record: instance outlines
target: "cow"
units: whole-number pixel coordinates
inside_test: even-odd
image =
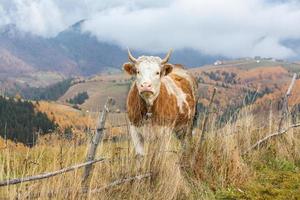
[[[192,75],[181,65],[175,65],[168,63],[172,50],[168,52],[165,58],[161,59],[160,57],[150,56],[142,56],[135,58],[128,48],[128,56],[129,62],[123,64],[123,70],[135,78],[128,93],[126,106],[130,125],[129,130],[135,149],[136,154],[143,156],[144,154],[144,144],[143,136],[141,133],[142,128],[147,122],[152,124],[152,125],[164,127],[172,127],[173,132],[182,140],[184,140],[186,133],[191,132],[196,106],[196,97],[197,83]]]

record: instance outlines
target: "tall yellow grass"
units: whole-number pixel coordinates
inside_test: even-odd
[[[159,135],[155,129],[147,130],[150,136],[156,135],[156,137],[150,137],[146,142],[146,155],[142,158],[135,156],[131,143],[127,141],[117,142],[106,141],[101,144],[96,157],[106,157],[106,161],[94,165],[93,174],[91,178],[91,184],[87,196],[82,196],[81,189],[81,183],[82,169],[47,179],[10,186],[0,188],[0,199],[78,199],[82,198],[95,199],[214,199],[217,189],[229,187],[238,187],[255,177],[254,167],[258,163],[263,165],[267,157],[282,158],[294,163],[300,162],[300,129],[291,130],[286,134],[269,142],[257,150],[251,151],[248,155],[242,156],[241,153],[260,138],[277,129],[276,118],[272,115],[262,123],[258,123],[257,116],[252,115],[250,109],[246,109],[238,115],[237,121],[228,124],[221,128],[216,127],[214,118],[210,120],[204,144],[199,148],[199,133],[194,136],[192,143],[187,150],[182,150],[181,145],[173,135],[166,131]],[[78,163],[84,163],[88,142],[79,146],[76,142],[57,137],[52,144],[50,139],[47,143],[41,142],[32,148],[15,148],[13,144],[1,149],[0,158],[0,179],[28,176],[58,169]],[[151,178],[131,181],[120,185],[110,187],[103,190],[97,190],[116,180],[151,172]]]

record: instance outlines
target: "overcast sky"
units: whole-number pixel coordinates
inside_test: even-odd
[[[171,48],[175,49],[190,48],[212,55],[220,55],[230,57],[240,57],[257,55],[284,58],[295,56],[295,52],[281,44],[285,39],[300,39],[300,1],[294,0],[176,0],[133,0],[127,1],[121,0],[0,0],[0,26],[10,23],[16,24],[19,29],[46,37],[52,37],[74,23],[82,19],[87,19],[82,29],[94,35],[101,41],[113,42],[125,47],[153,52],[161,52]]]

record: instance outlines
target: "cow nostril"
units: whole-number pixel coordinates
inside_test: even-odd
[[[147,88],[151,88],[152,84],[145,82],[141,84],[142,89],[143,88],[146,87]]]

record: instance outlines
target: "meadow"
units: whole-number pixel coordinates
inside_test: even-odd
[[[279,115],[271,111],[262,123],[250,105],[242,109],[235,120],[230,121],[222,127],[218,126],[216,114],[210,114],[204,140],[201,146],[199,141],[201,129],[196,129],[194,135],[187,148],[183,149],[177,139],[171,134],[170,130],[160,131],[151,126],[146,130],[150,136],[146,143],[146,155],[141,158],[135,156],[133,145],[128,137],[119,141],[107,139],[101,143],[95,157],[106,159],[94,165],[88,193],[82,193],[81,185],[83,169],[79,169],[47,179],[8,186],[0,187],[0,199],[78,199],[82,198],[93,199],[300,199],[300,130],[296,127],[279,136],[272,139],[257,148],[245,153],[250,146],[260,139],[278,130]],[[85,161],[86,154],[92,135],[84,135],[84,140],[76,138],[71,139],[62,137],[61,133],[54,133],[39,138],[37,145],[31,148],[11,142],[1,143],[0,166],[0,180],[19,177],[23,177],[53,171]],[[151,174],[142,178],[136,178],[115,184],[119,180],[130,177],[141,176]],[[284,120],[283,129],[291,125],[291,119]],[[107,129],[106,135],[110,134],[111,129]]]

